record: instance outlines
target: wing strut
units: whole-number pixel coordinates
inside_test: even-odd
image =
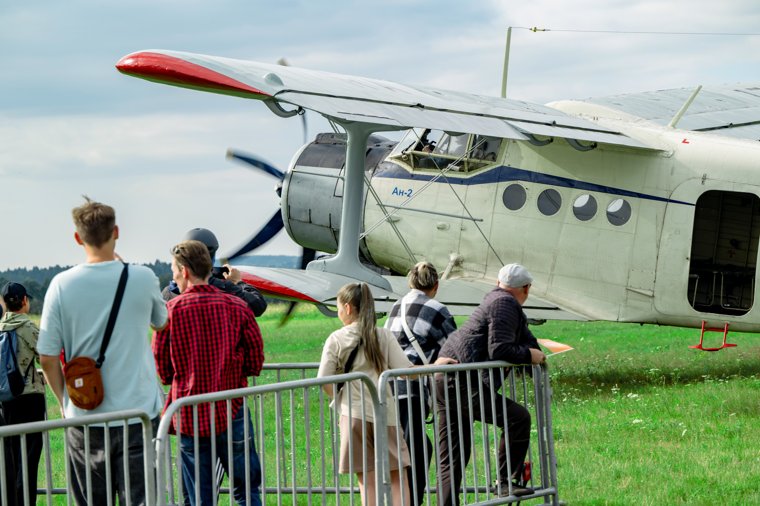
[[[307,265],[307,270],[318,270],[355,278],[392,292],[390,283],[379,274],[362,265],[359,259],[359,240],[361,227],[365,162],[367,141],[370,134],[384,129],[377,125],[349,122],[338,122],[347,132],[346,164],[341,222],[337,254],[331,258],[312,261]]]

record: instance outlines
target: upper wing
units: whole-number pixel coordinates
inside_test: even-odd
[[[679,129],[699,131],[714,131],[722,135],[754,140],[760,140],[760,83],[749,83],[730,86],[703,87],[678,124]],[[667,125],[691,95],[695,89],[681,88],[587,99],[582,101],[611,108],[662,125]]]
[[[116,66],[122,73],[165,84],[211,92],[263,100],[272,104],[289,104],[311,110],[334,119],[380,125],[385,128],[398,129],[421,127],[447,131],[480,134],[528,141],[535,135],[556,137],[641,148],[647,146],[619,132],[545,106],[513,100],[401,84],[385,81],[198,54],[160,50],[151,50],[131,54],[121,59]]]
[[[259,289],[263,294],[279,298],[315,303],[323,312],[332,313],[331,308],[336,307],[336,294],[344,284],[357,282],[353,278],[323,271],[257,267],[239,265],[243,280]],[[481,302],[485,294],[495,286],[482,279],[453,279],[441,281],[436,299],[446,305],[453,315],[469,315]],[[552,303],[531,295],[523,308],[528,317],[535,320],[589,320],[585,316],[562,308]],[[393,304],[408,291],[407,277],[397,276],[384,276],[390,283],[391,291],[375,286],[371,286],[377,312],[389,312]]]

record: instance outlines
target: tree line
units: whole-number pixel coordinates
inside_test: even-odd
[[[23,284],[32,298],[30,312],[36,314],[41,314],[45,294],[50,283],[54,276],[61,272],[72,267],[56,265],[51,267],[16,268],[0,271],[0,288],[9,282],[15,282]],[[277,255],[257,256],[248,257],[247,261],[252,265],[285,268],[296,268],[299,263],[298,257]],[[171,264],[157,260],[152,263],[143,264],[152,270],[156,275],[162,288],[172,280]]]

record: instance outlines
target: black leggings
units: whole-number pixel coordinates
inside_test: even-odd
[[[407,468],[407,478],[413,505],[422,505],[427,485],[429,464],[434,455],[433,446],[425,431],[425,417],[424,408],[420,406],[420,396],[415,396],[410,399],[403,398],[398,400],[399,420],[409,452],[412,465]]]
[[[33,393],[20,396],[10,401],[2,402],[3,417],[6,425],[12,425],[31,422],[43,421],[46,417],[46,404],[45,395],[41,393]],[[15,503],[21,505],[25,504],[24,499],[21,436],[11,436],[6,439],[6,462],[10,457],[10,469],[6,475],[13,478],[9,483],[9,489],[14,489],[16,493]],[[36,502],[38,467],[43,445],[41,432],[26,434],[26,467],[28,475],[28,484],[29,504],[34,505]],[[10,500],[9,505],[14,503]]]

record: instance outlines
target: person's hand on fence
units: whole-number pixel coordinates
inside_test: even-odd
[[[540,364],[544,364],[546,361],[546,356],[542,351],[535,349],[531,348],[530,350],[531,356],[531,363],[536,365]]]

